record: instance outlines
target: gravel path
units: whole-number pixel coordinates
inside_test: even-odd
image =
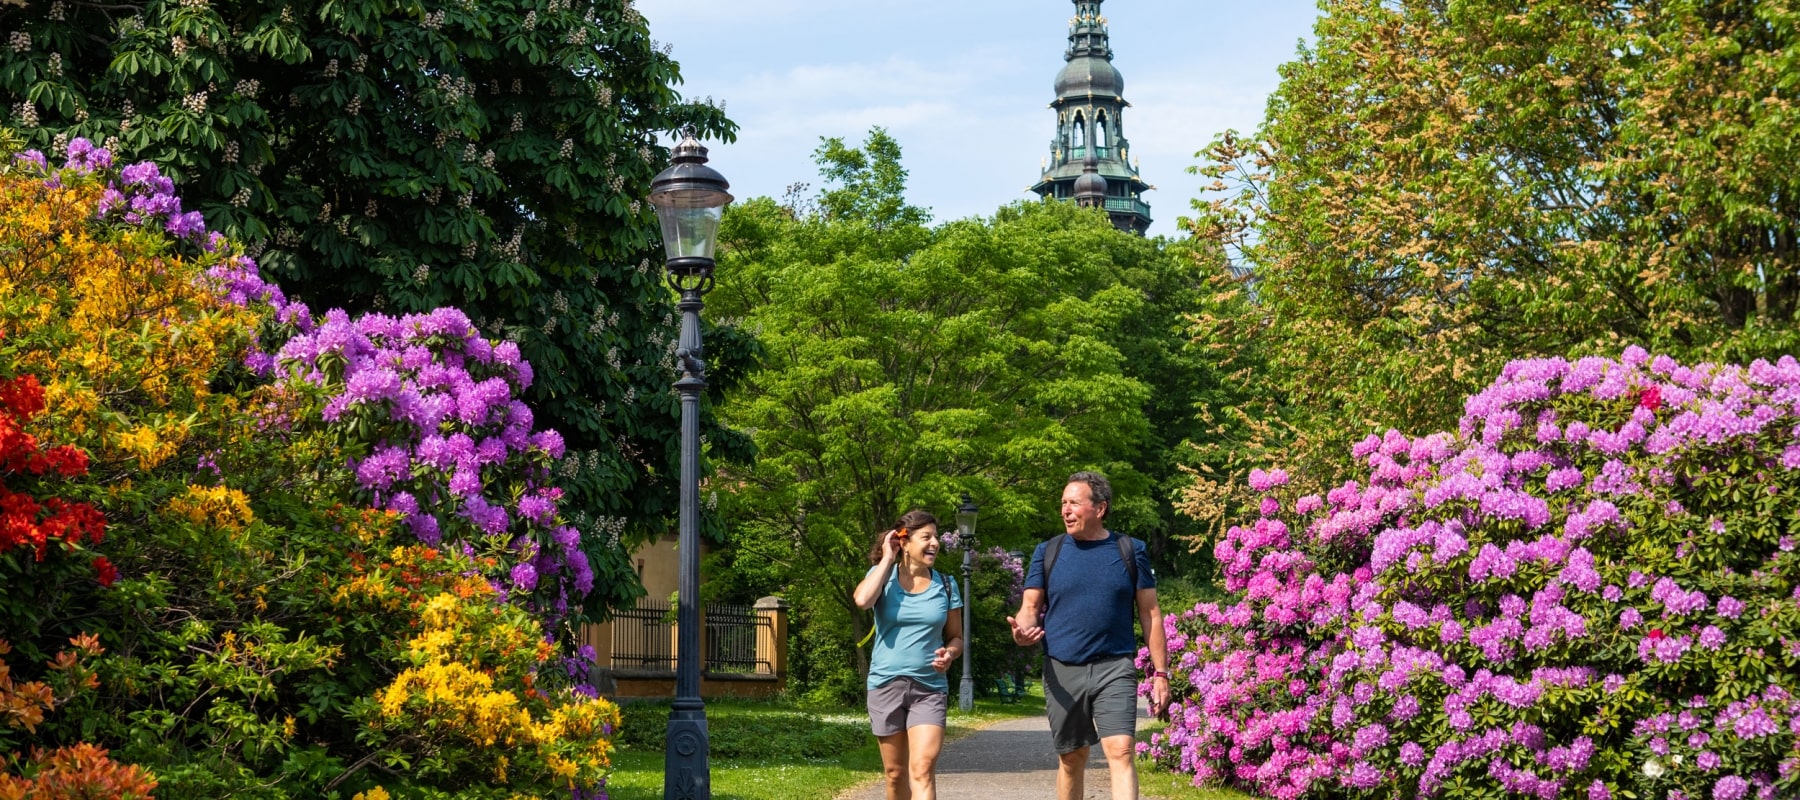
[[[1046,718],[1040,714],[1027,717],[1005,720],[946,744],[938,765],[938,796],[943,800],[1055,800],[1056,764]],[[1084,800],[1111,800],[1107,764],[1098,746],[1092,748],[1084,785]],[[878,778],[841,795],[838,800],[885,800],[885,789]],[[1141,795],[1140,800],[1157,800],[1149,795]],[[1140,719],[1146,718],[1145,710],[1140,706]]]

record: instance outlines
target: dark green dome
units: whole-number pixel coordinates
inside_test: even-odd
[[[1091,96],[1122,97],[1124,88],[1123,77],[1108,59],[1094,56],[1082,56],[1069,59],[1055,80],[1055,91],[1058,98],[1078,98]]]
[[[1108,192],[1108,183],[1105,177],[1099,174],[1098,160],[1091,150],[1084,160],[1082,175],[1076,179],[1073,185],[1073,195],[1078,203],[1102,205]]]

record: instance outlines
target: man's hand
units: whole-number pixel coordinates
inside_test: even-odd
[[[954,655],[949,647],[940,647],[935,650],[932,666],[935,670],[941,673],[946,672],[954,660]]]
[[[1036,624],[1022,624],[1021,619],[1010,616],[1007,618],[1015,643],[1020,646],[1032,646],[1037,644],[1044,638],[1044,630]]]
[[[1172,695],[1169,678],[1158,676],[1152,678],[1149,699],[1149,709],[1152,716],[1166,721]]]

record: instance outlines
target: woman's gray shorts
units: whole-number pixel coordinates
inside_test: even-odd
[[[947,708],[947,692],[935,690],[911,678],[899,677],[868,691],[867,706],[873,734],[878,737],[891,736],[914,726],[925,725],[946,726]]]
[[[1104,738],[1120,735],[1135,736],[1137,709],[1137,670],[1130,655],[1078,665],[1065,664],[1052,658],[1045,658],[1044,673],[1046,702],[1050,728],[1056,752],[1060,755],[1097,744]]]

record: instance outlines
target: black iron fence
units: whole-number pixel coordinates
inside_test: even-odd
[[[766,652],[773,643],[774,626],[771,619],[749,606],[710,604],[704,607],[703,671],[710,673],[752,673],[773,671],[772,653]],[[671,672],[675,671],[675,612],[668,601],[643,599],[633,608],[616,612],[612,625],[612,667],[616,669],[638,669]]]
[[[641,599],[635,607],[616,612],[612,626],[612,666],[616,669],[636,669],[674,671],[674,612],[669,602]]]
[[[704,671],[718,673],[749,673],[773,671],[768,654],[759,653],[758,642],[773,631],[772,621],[748,606],[714,604],[706,606],[705,619]]]

